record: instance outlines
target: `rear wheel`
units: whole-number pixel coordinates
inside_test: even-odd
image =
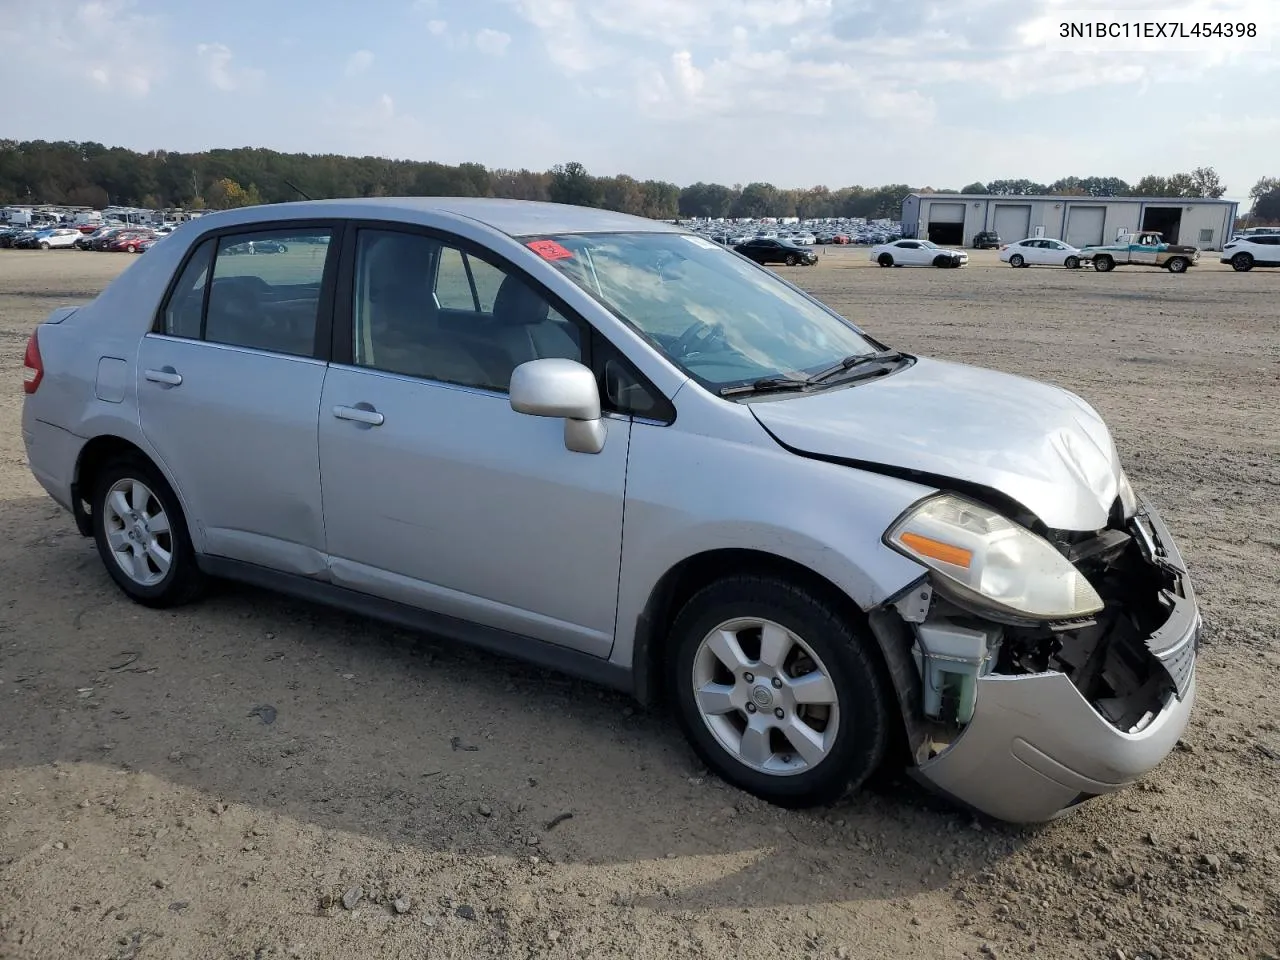
[[[1114,268],[1114,262],[1112,258],[1104,255],[1093,258],[1093,265],[1096,272],[1108,272]]]
[[[1064,263],[1065,267],[1069,269],[1078,269],[1080,266],[1080,261],[1078,257],[1074,256],[1068,256]]]
[[[1189,265],[1189,261],[1183,257],[1173,257],[1166,264],[1168,270],[1172,273],[1181,273],[1186,271]]]
[[[45,241],[41,241],[39,246],[42,251],[46,251],[51,248],[49,242]]]
[[[1252,254],[1241,252],[1232,257],[1230,262],[1234,270],[1240,272],[1246,272],[1252,269],[1254,264]]]
[[[877,260],[880,267],[890,267],[894,265],[893,257],[887,253],[882,253]]]
[[[1019,254],[1015,254],[1010,257],[1009,264],[1010,262],[1011,267],[1018,268],[1024,266],[1025,260],[1023,256]]]
[[[830,802],[862,783],[882,762],[888,739],[888,697],[880,680],[875,643],[809,589],[768,577],[742,576],[726,579],[700,590],[684,607],[673,626],[669,684],[675,696],[681,725],[699,757],[725,780],[768,801],[790,808]]]
[[[159,470],[141,458],[127,457],[107,462],[94,478],[91,502],[93,531],[99,554],[109,574],[125,594],[139,603],[154,607],[174,606],[196,598],[204,584],[179,503]]]

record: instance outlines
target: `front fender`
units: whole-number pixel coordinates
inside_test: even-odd
[[[925,568],[883,545],[882,534],[900,514],[935,488],[790,454],[759,429],[753,442],[715,438],[679,429],[680,419],[672,427],[635,423],[629,459],[616,635],[610,659],[619,665],[631,666],[642,619],[665,574],[687,559],[715,550],[752,550],[801,565],[834,585],[865,611],[876,608],[920,578]]]

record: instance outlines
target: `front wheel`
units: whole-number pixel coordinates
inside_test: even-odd
[[[1107,256],[1094,257],[1093,263],[1095,271],[1100,272],[1108,272],[1114,268],[1114,263],[1113,259]]]
[[[39,244],[39,248],[43,251],[47,251],[51,249],[50,245],[47,241],[43,241]]]
[[[1065,261],[1064,264],[1067,269],[1078,269],[1080,266],[1080,261],[1078,257],[1074,256],[1068,256]]]
[[[862,783],[881,763],[888,743],[888,697],[881,681],[875,644],[820,596],[803,587],[768,577],[742,576],[721,580],[701,590],[686,604],[673,625],[669,680],[681,725],[699,757],[729,783],[780,806],[801,807],[831,802]]]
[[[1235,255],[1230,261],[1233,269],[1238,272],[1246,272],[1252,269],[1253,265],[1253,257],[1248,253],[1241,252]]]
[[[1182,273],[1186,271],[1189,265],[1189,261],[1183,257],[1173,257],[1166,264],[1168,270],[1172,273]]]
[[[1024,266],[1025,260],[1023,256],[1018,254],[1014,254],[1010,258],[1009,262],[1011,267],[1018,268]]]
[[[107,463],[95,478],[91,503],[93,532],[99,554],[111,577],[128,597],[144,605],[154,607],[174,606],[196,598],[205,580],[198,566],[180,505],[164,478],[155,467],[141,459],[129,457]]]
[[[797,257],[793,254],[787,254],[784,261],[786,265],[791,266],[795,266],[797,262]]]

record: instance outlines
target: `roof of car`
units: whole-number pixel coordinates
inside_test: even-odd
[[[207,224],[214,218],[245,222],[264,216],[274,219],[286,219],[336,215],[346,217],[384,219],[433,213],[468,218],[512,236],[540,234],[591,232],[684,232],[681,228],[664,222],[602,209],[539,201],[466,197],[376,197],[301,201],[242,208],[202,217],[201,221]]]

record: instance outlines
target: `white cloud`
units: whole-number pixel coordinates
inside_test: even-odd
[[[499,57],[504,55],[511,40],[511,36],[504,32],[482,27],[475,35],[474,41],[476,47],[480,52],[490,56]]]
[[[1117,86],[1140,95],[1150,84],[1201,79],[1232,58],[1225,44],[1195,54],[1150,56],[1045,48],[1045,32],[1065,6],[1102,8],[1098,0],[921,0],[890,5],[876,0],[663,0],[595,0],[588,6],[568,0],[507,0],[541,34],[548,59],[566,75],[599,75],[611,92],[618,76],[630,76],[632,95],[640,109],[679,117],[822,112],[823,102],[876,119],[929,124],[938,112],[933,94],[962,83],[977,96],[987,93],[1008,101]],[[1244,16],[1247,8],[1256,10],[1256,0],[1125,0],[1130,5],[1158,6],[1163,14],[1185,7],[1189,15]]]
[[[253,88],[259,85],[264,77],[264,72],[260,69],[241,67],[234,63],[235,58],[231,49],[222,43],[199,43],[196,48],[198,59],[202,66],[205,78],[211,85],[220,90],[230,92]]]
[[[367,71],[372,65],[375,59],[374,54],[365,48],[352,53],[348,58],[344,70],[344,75],[349,78],[354,77]]]
[[[7,61],[21,70],[23,65],[48,67],[51,53],[60,67],[111,92],[138,98],[147,96],[166,71],[168,59],[162,41],[162,23],[159,17],[138,13],[133,0],[90,0],[74,6],[66,3],[7,4],[0,18],[0,46]]]
[[[443,35],[447,31],[448,27],[447,21],[439,19],[433,19],[428,21],[426,25],[428,32],[435,36]]]

